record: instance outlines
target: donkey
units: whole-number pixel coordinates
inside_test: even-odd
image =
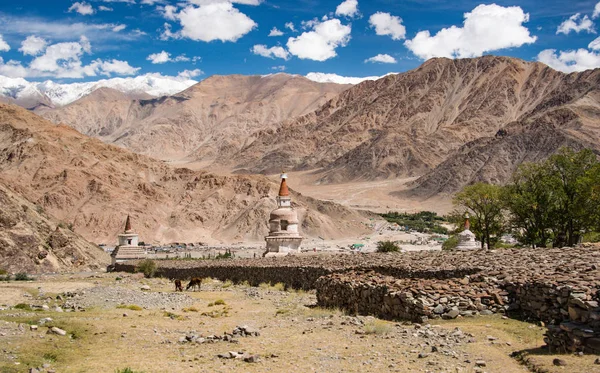
[[[187,292],[191,287],[194,292],[196,288],[199,290],[201,289],[201,285],[202,279],[200,278],[194,277],[196,278],[192,278],[186,288],[186,290]]]
[[[179,291],[181,292],[183,291],[182,282],[178,279],[176,279],[175,282],[175,291]]]

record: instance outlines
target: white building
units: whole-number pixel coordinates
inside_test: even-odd
[[[146,253],[144,248],[138,245],[139,241],[138,234],[134,233],[131,226],[130,216],[128,215],[126,220],[124,232],[118,235],[118,245],[111,254],[112,264],[129,260],[146,258]]]
[[[291,253],[300,253],[300,245],[303,238],[299,233],[299,222],[296,211],[292,208],[290,195],[287,184],[287,175],[282,172],[281,177],[282,180],[277,198],[277,208],[271,212],[269,220],[269,234],[265,238],[267,250],[264,255],[268,256],[285,255]]]

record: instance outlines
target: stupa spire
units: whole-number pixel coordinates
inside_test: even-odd
[[[125,228],[124,232],[127,233],[132,232],[132,228],[129,214],[126,219]]]
[[[287,175],[286,173],[282,171],[280,178],[282,179],[278,195],[281,197],[286,197],[290,195],[286,180],[287,179]]]

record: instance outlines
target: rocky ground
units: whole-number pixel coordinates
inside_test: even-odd
[[[206,279],[199,292],[173,293],[174,285],[168,279],[145,279],[137,275],[113,273],[39,277],[37,281],[28,283],[13,282],[1,284],[0,301],[0,372],[52,372],[115,371],[129,367],[136,372],[223,372],[236,371],[259,372],[516,372],[540,371],[557,372],[600,372],[600,365],[594,364],[596,356],[548,355],[542,348],[544,327],[496,316],[485,316],[436,321],[430,324],[385,321],[370,317],[346,315],[340,311],[315,307],[316,299],[314,292],[283,291],[283,286],[262,284],[259,288]],[[521,364],[520,359],[530,364],[530,368]]]

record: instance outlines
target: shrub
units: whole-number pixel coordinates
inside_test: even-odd
[[[230,280],[228,280],[223,283],[222,288],[228,288],[232,286],[233,284],[234,283]]]
[[[222,299],[217,299],[214,303],[214,305],[224,305],[226,304],[224,300]]]
[[[375,320],[373,321],[367,322],[364,326],[364,332],[367,334],[374,334],[378,335],[387,334],[389,333],[391,329],[389,324],[383,321],[379,320]]]
[[[377,252],[396,252],[400,251],[400,248],[395,242],[391,241],[379,241],[377,244]]]
[[[15,309],[19,309],[29,311],[31,311],[31,308],[29,304],[21,303],[18,304],[14,306]]]
[[[27,273],[17,273],[15,276],[15,281],[26,281],[35,280],[35,278],[29,277]]]
[[[128,305],[120,304],[122,305],[119,305],[115,308],[122,309],[128,309],[134,311],[139,311],[143,310],[143,308],[139,306],[134,304]]]
[[[456,248],[458,246],[459,240],[457,235],[454,235],[450,237],[442,244],[442,250],[452,250]]]
[[[156,272],[156,268],[157,268],[156,264],[153,260],[149,259],[145,259],[140,262],[136,268],[137,273],[143,273],[146,278],[150,278],[154,276]]]
[[[284,291],[285,289],[285,284],[280,282],[273,285],[273,287],[274,289],[280,291]]]
[[[183,308],[183,312],[199,312],[199,310],[197,308],[193,307],[186,307],[188,308]]]

